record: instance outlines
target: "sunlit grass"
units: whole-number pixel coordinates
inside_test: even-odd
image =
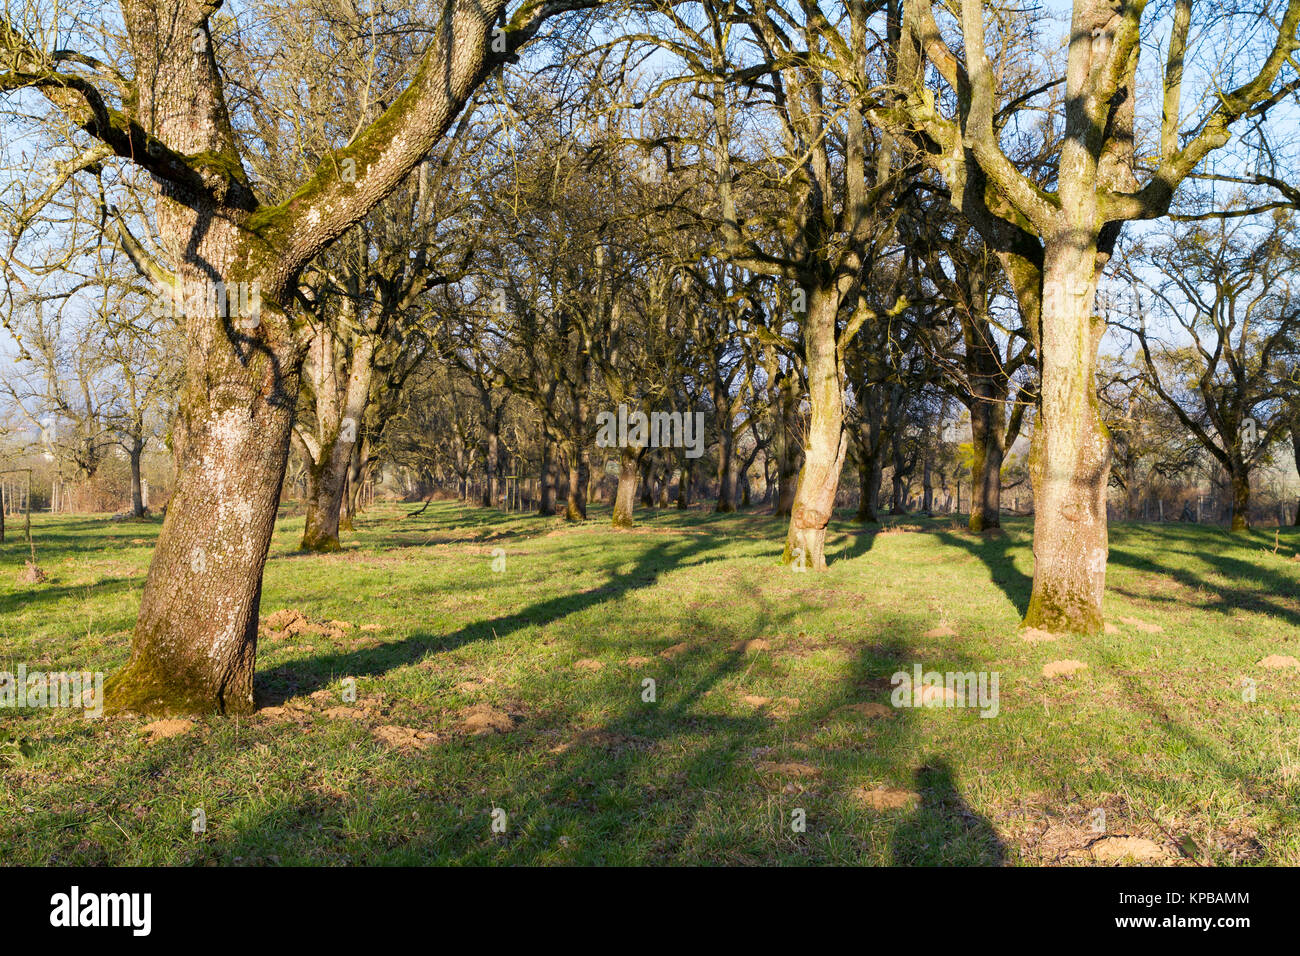
[[[439,503],[413,518],[414,506],[382,505],[363,516],[338,555],[298,555],[301,518],[280,521],[267,570],[261,615],[294,608],[313,621],[353,625],[261,641],[258,688],[273,716],[201,719],[189,732],[148,744],[138,717],[86,720],[74,712],[0,710],[0,834],[6,863],[229,863],[1089,863],[1092,842],[1107,833],[1147,837],[1181,863],[1300,863],[1299,670],[1258,667],[1265,655],[1296,655],[1300,608],[1300,535],[1242,535],[1183,525],[1113,526],[1106,612],[1115,633],[1030,645],[1016,633],[1032,575],[1031,523],[1009,518],[1005,536],[972,537],[953,519],[901,517],[883,531],[860,530],[843,516],[831,528],[826,574],[796,573],[778,564],[784,525],[770,516],[638,511],[636,531],[612,532],[602,511],[584,526]],[[34,522],[42,585],[17,585],[27,548],[14,533],[0,549],[0,669],[113,671],[127,660],[132,621],[159,524],[39,515]],[[894,709],[885,717],[836,709],[866,702],[890,705],[889,676],[918,662],[927,670],[999,672],[999,716],[964,708]],[[475,704],[508,719],[509,732],[469,735],[459,727]],[[1042,678],[1044,663],[1075,658],[1088,666],[1069,678]],[[903,807],[877,810],[863,792],[897,790]],[[413,747],[383,737],[385,726],[430,734]],[[359,706],[343,700],[344,678],[354,679]],[[202,808],[207,832],[192,833],[192,815]]]

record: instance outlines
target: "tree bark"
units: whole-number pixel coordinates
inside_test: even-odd
[[[260,206],[243,170],[207,22],[219,4],[189,0],[166,3],[122,0],[121,11],[136,79],[126,115],[67,106],[69,89],[49,95],[81,125],[154,174],[158,188],[155,228],[181,289],[245,283],[260,290],[260,311],[251,326],[228,310],[186,315],[186,365],[174,436],[179,472],[141,597],[130,662],[106,684],[106,709],[152,713],[246,713],[254,709],[253,683],[261,583],[285,471],[304,354],[289,315],[300,270],[395,189],[445,132],[493,64],[488,40],[505,0],[451,4],[410,84],[383,115],[325,163],[281,206]],[[512,49],[535,32],[542,14],[511,39]],[[348,181],[340,171],[354,164],[357,177]]]
[[[792,370],[782,375],[779,391],[779,425],[774,440],[777,444],[778,479],[778,497],[774,515],[778,517],[791,517],[796,493],[800,451],[797,439],[798,377]]]
[[[303,437],[309,452],[307,508],[300,550],[326,552],[340,550],[339,533],[343,503],[360,426],[369,397],[374,343],[367,335],[354,338],[345,381],[341,389],[338,380],[339,370],[335,354],[336,338],[331,330],[323,327],[312,340],[306,365],[316,398],[317,435]]]
[[[636,488],[639,474],[638,462],[640,455],[637,449],[624,447],[620,449],[620,467],[618,485],[613,510],[612,525],[618,528],[631,528],[633,524]]]
[[[810,415],[805,460],[799,476],[783,558],[784,563],[796,562],[815,570],[825,570],[824,542],[847,449],[848,436],[843,426],[844,404],[844,372],[836,341],[836,320],[838,297],[833,290],[816,289],[810,297],[808,318],[805,331],[805,355],[810,401]]]
[[[725,398],[715,395],[715,405],[718,409],[719,416],[718,429],[718,460],[717,471],[719,490],[715,509],[715,513],[730,513],[736,511],[736,501],[737,475],[735,449],[735,438],[730,407]]]
[[[1105,496],[1110,466],[1110,442],[1100,418],[1095,378],[1097,348],[1105,322],[1092,314],[1096,286],[1095,249],[1084,230],[1063,227],[1046,242],[1043,273],[1042,372],[1040,418],[1034,431],[1031,464],[1035,503],[1034,547],[1035,575],[1025,625],[1055,632],[1097,633],[1102,627],[1102,604],[1108,543]]]
[[[145,509],[143,499],[141,469],[141,460],[144,446],[136,442],[128,451],[130,467],[131,496],[132,504],[132,517],[139,518],[144,517]]]
[[[1230,475],[1230,481],[1232,493],[1232,514],[1230,530],[1234,532],[1247,530],[1249,526],[1250,486],[1250,473],[1243,463],[1235,463]]]
[[[542,449],[540,469],[540,489],[539,514],[543,516],[552,516],[556,515],[557,497],[556,481],[557,477],[555,444],[544,425],[541,434]]]

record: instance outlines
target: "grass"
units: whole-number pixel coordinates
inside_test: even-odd
[[[1114,633],[1030,644],[1016,632],[1032,580],[1031,523],[1009,518],[1004,536],[972,536],[951,519],[908,518],[867,532],[838,515],[828,539],[829,571],[798,574],[778,564],[784,524],[768,516],[638,511],[635,531],[613,532],[604,511],[582,526],[441,503],[412,518],[412,506],[378,505],[334,555],[296,554],[302,518],[281,518],[266,575],[261,614],[295,608],[311,621],[349,623],[260,641],[258,690],[271,709],[249,719],[201,718],[187,732],[154,741],[135,717],[89,720],[70,710],[0,709],[0,837],[4,863],[115,864],[1089,864],[1102,834],[1147,838],[1173,864],[1300,864],[1300,751],[1296,670],[1259,667],[1265,655],[1296,655],[1300,620],[1300,534],[1285,529],[1275,556],[1272,533],[1231,536],[1217,529],[1173,524],[1113,526],[1106,609]],[[113,671],[127,660],[132,621],[159,524],[39,515],[33,522],[44,584],[18,585],[27,547],[13,535],[0,549],[0,670]],[[891,708],[886,717],[841,707],[890,701],[890,675],[919,663],[927,670],[999,673],[998,716],[967,708]],[[1064,658],[1088,664],[1070,677],[1043,678],[1043,665]],[[473,735],[462,724],[475,712],[510,730]],[[357,703],[344,700],[345,677],[355,681]],[[192,820],[201,808],[207,829],[194,834]]]

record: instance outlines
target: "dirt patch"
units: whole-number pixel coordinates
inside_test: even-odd
[[[755,766],[762,778],[762,783],[767,789],[778,790],[787,794],[801,793],[805,788],[805,783],[813,782],[821,776],[821,771],[817,768],[801,762],[760,761]]]
[[[1168,859],[1169,854],[1162,846],[1145,838],[1122,836],[1103,836],[1093,841],[1077,855],[1086,855],[1100,862],[1114,862],[1128,859],[1140,862],[1156,861]]]
[[[754,695],[743,695],[741,698],[742,702],[754,707],[763,707],[770,703],[770,698]]]
[[[734,650],[745,653],[753,653],[770,650],[770,643],[763,639],[757,638],[742,641],[733,646]]]
[[[1119,619],[1123,624],[1145,633],[1159,633],[1163,631],[1162,625],[1152,623],[1129,617],[1120,617]]]
[[[879,811],[884,811],[914,807],[919,802],[920,798],[918,793],[904,789],[888,787],[878,787],[870,789],[864,787],[853,790],[850,795],[853,800],[863,806]]]
[[[434,733],[393,725],[386,725],[376,728],[373,732],[374,738],[380,742],[395,749],[404,750],[422,750],[438,740],[438,736]]]
[[[1030,627],[1021,630],[1020,635],[1022,640],[1028,643],[1033,644],[1055,641],[1059,639],[1059,635],[1038,628]]]
[[[296,609],[282,609],[274,612],[264,619],[263,624],[268,631],[275,632],[281,632],[280,636],[289,637],[302,632],[309,626],[309,621],[303,613]]]
[[[1119,629],[1110,621],[1105,621],[1103,629],[1105,635],[1114,635],[1119,633]]]
[[[928,639],[951,637],[957,636],[957,632],[953,628],[946,624],[941,624],[923,633],[922,637]]]
[[[383,625],[371,623],[361,625],[359,629],[364,632],[370,632],[372,633],[381,631],[385,628]]]
[[[949,704],[955,705],[959,698],[954,688],[943,686],[936,686],[925,685],[913,689],[914,695],[919,692],[921,706],[934,707]]]
[[[682,642],[665,649],[659,653],[660,657],[670,660],[676,658],[690,649],[690,645],[686,642]]]
[[[1079,671],[1087,668],[1087,664],[1077,660],[1066,659],[1050,662],[1042,668],[1042,676],[1048,678],[1071,675]]]
[[[598,671],[604,669],[604,665],[601,661],[594,659],[588,658],[578,660],[572,665],[575,670],[588,671]]]
[[[1266,657],[1257,662],[1257,666],[1273,669],[1288,668],[1300,668],[1300,660],[1293,656],[1286,656],[1273,654]]]
[[[653,663],[654,658],[643,656],[635,656],[627,658],[624,662],[626,665],[635,667],[642,666]]]
[[[456,729],[462,733],[474,735],[494,733],[504,733],[513,730],[517,722],[516,718],[512,715],[486,704],[477,704],[461,712],[461,719]]]
[[[140,728],[140,732],[149,735],[148,743],[153,744],[160,740],[185,734],[192,730],[195,722],[185,719],[163,719],[151,723]]]
[[[832,711],[832,717],[853,716],[860,716],[872,719],[891,719],[896,715],[891,707],[875,702],[862,702],[841,706]]]

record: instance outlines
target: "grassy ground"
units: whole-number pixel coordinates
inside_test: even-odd
[[[1300,670],[1259,666],[1266,655],[1296,655],[1300,620],[1300,536],[1284,529],[1276,556],[1271,533],[1232,537],[1214,528],[1120,524],[1112,529],[1106,636],[1029,643],[1016,629],[1031,588],[1030,522],[1011,518],[1005,536],[973,537],[950,519],[903,519],[882,530],[861,531],[840,515],[831,530],[826,574],[795,573],[778,565],[783,523],[765,516],[639,511],[636,531],[612,532],[605,511],[583,526],[437,504],[415,518],[411,506],[377,506],[335,556],[295,554],[302,518],[281,520],[267,569],[262,614],[295,609],[314,627],[266,631],[259,647],[259,692],[268,708],[252,719],[203,719],[173,737],[141,732],[147,721],[132,717],[91,720],[70,711],[0,709],[0,839],[4,862],[88,864],[587,863],[1087,864],[1106,856],[1104,835],[1144,838],[1166,862],[1300,864]],[[45,516],[34,520],[44,584],[18,585],[26,544],[0,545],[0,669],[113,671],[123,663],[157,524]],[[918,663],[927,670],[999,673],[999,712],[991,719],[968,707],[891,708],[889,677]],[[1068,658],[1088,665],[1070,676],[1043,677],[1043,665]],[[192,832],[200,808],[207,830]]]

